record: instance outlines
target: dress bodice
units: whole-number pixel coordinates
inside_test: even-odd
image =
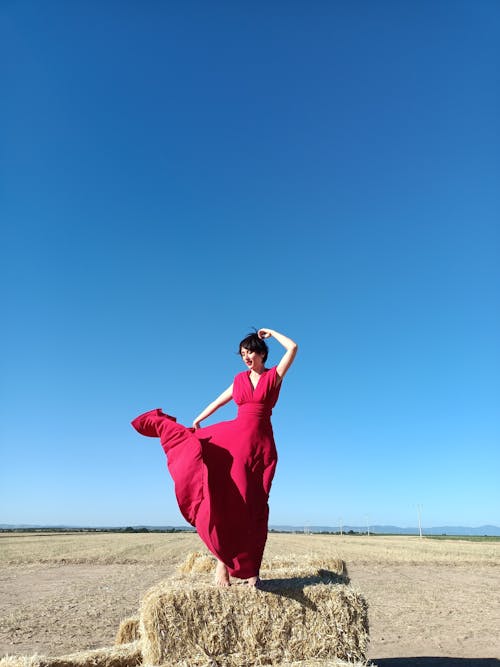
[[[233,386],[233,399],[238,406],[238,417],[245,415],[254,415],[258,417],[267,418],[271,416],[272,409],[276,403],[278,399],[281,386],[276,366],[264,371],[260,376],[257,384],[254,388],[250,379],[250,371],[244,371],[235,376]]]

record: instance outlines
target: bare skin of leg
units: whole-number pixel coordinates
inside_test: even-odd
[[[230,580],[228,571],[226,566],[220,560],[217,563],[215,574],[215,582],[217,586],[222,587],[230,587]]]
[[[250,578],[247,581],[247,585],[253,589],[259,589],[261,586],[261,581],[259,577],[255,576]]]

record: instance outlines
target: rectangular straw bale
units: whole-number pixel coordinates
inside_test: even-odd
[[[217,560],[210,554],[197,551],[199,552],[190,552],[182,563],[178,567],[178,571],[180,574],[205,573],[214,572]]]
[[[290,554],[286,556],[276,556],[272,558],[265,558],[262,563],[261,572],[265,577],[266,573],[277,569],[281,570],[288,569],[315,568],[327,570],[342,575],[346,575],[346,568],[345,563],[340,557],[330,556],[323,556],[313,553],[307,554]]]
[[[133,618],[127,618],[121,621],[119,628],[115,637],[115,646],[130,643],[140,639],[139,624],[139,618],[131,617]]]
[[[142,655],[140,642],[137,641],[129,644],[123,644],[119,647],[105,648],[89,651],[78,652],[58,657],[48,657],[36,655],[32,656],[8,656],[0,660],[0,667],[135,667],[142,663]]]
[[[335,574],[343,578],[343,583],[348,583],[347,570],[344,561],[340,558],[334,556],[327,557],[312,553],[298,555],[278,556],[262,561],[261,573],[264,578],[274,577],[277,571],[287,571],[295,577],[301,573],[306,576],[323,574],[327,572]],[[216,559],[210,554],[197,551],[188,554],[183,562],[178,565],[177,572],[182,575],[190,575],[211,574],[215,571]]]
[[[322,583],[349,584],[349,580],[347,576],[338,573],[329,569],[325,569],[314,566],[298,566],[294,568],[278,569],[261,571],[263,585],[266,589],[270,587],[273,591],[283,588],[287,588]]]
[[[348,585],[329,583],[305,583],[300,579],[289,578],[266,581],[266,590],[252,591],[247,585],[234,585],[226,590],[188,579],[165,581],[151,589],[143,599],[140,612],[140,627],[144,664],[173,664],[184,662],[192,667],[201,667],[211,660],[221,667],[252,667],[256,665],[319,659],[339,659],[351,661],[365,660],[368,638],[367,604],[361,594]]]

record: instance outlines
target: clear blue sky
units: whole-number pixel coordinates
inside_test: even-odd
[[[1,141],[2,383],[0,523],[66,523],[91,525],[182,524],[159,442],[138,436],[128,424],[138,413],[159,406],[187,424],[244,369],[236,353],[238,341],[254,326],[274,327],[299,341],[299,356],[287,378],[273,419],[280,459],[271,497],[271,523],[417,524],[416,504],[422,504],[423,525],[500,523],[500,307],[500,84],[500,5],[497,1],[377,2],[47,2],[6,0],[0,8],[2,59],[0,122]],[[279,360],[280,346],[271,341],[271,364]],[[235,411],[227,405],[215,419],[231,419]]]

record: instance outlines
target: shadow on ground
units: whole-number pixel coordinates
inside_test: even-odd
[[[407,657],[397,658],[373,659],[373,663],[378,667],[500,667],[500,660],[493,658],[464,658],[442,657]]]

